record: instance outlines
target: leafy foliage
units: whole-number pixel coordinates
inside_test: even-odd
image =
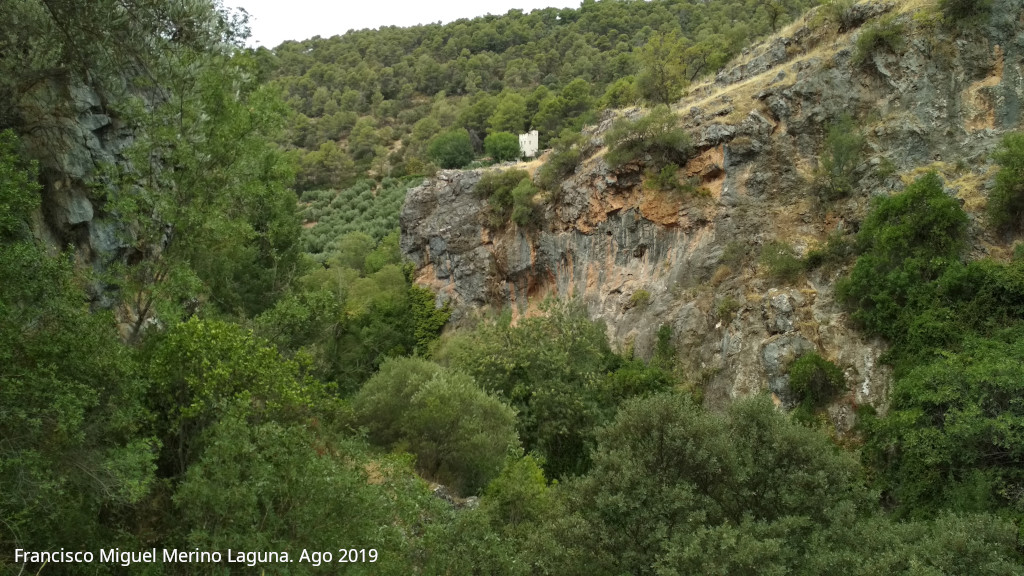
[[[648,162],[658,170],[671,163],[684,164],[690,152],[690,137],[678,124],[678,119],[667,106],[658,106],[645,116],[632,121],[624,117],[617,119],[605,135],[605,143],[609,148],[606,159],[610,166],[617,167],[630,162]]]
[[[275,348],[255,338],[253,334],[236,325],[217,321],[192,319],[176,326],[152,345],[146,359],[147,375],[153,383],[150,393],[150,405],[160,416],[157,427],[164,445],[161,461],[163,468],[173,474],[182,474],[202,449],[202,433],[234,403],[240,403],[261,416],[287,420],[297,417],[320,399],[321,385],[310,378],[298,362],[282,358]]]
[[[314,574],[324,569],[308,562],[298,563],[300,551],[333,551],[336,562],[338,543],[372,541],[373,545],[353,545],[378,551],[376,563],[353,564],[353,573],[400,574],[411,572],[415,546],[409,533],[422,523],[441,515],[441,501],[430,496],[425,483],[415,478],[408,463],[399,458],[374,453],[360,441],[344,437],[316,425],[283,424],[275,421],[250,424],[244,416],[232,411],[209,431],[209,448],[192,468],[172,499],[181,522],[187,528],[178,545],[205,550],[232,550],[265,551],[288,549],[295,574]],[[222,573],[223,566],[199,563],[189,568],[189,573]],[[268,571],[281,565],[273,563],[257,565]]]
[[[104,517],[115,517],[142,501],[153,481],[155,441],[143,429],[150,415],[141,401],[146,388],[130,351],[122,345],[111,313],[91,313],[66,256],[53,257],[22,234],[38,200],[35,167],[15,154],[17,140],[7,132],[0,137],[0,200],[9,211],[1,217],[4,227],[0,234],[0,439],[0,514],[4,528],[0,533],[0,545],[10,552],[16,547],[44,550],[62,546],[88,549],[132,540],[120,524],[105,522]],[[8,552],[0,556],[0,569],[4,569]]]
[[[431,291],[413,286],[412,269],[402,263],[397,232],[376,243],[367,235],[352,233],[341,238],[323,266],[315,268],[297,281],[297,290],[257,320],[256,324],[267,337],[271,337],[290,354],[304,351],[312,355],[314,372],[322,380],[334,382],[342,393],[350,393],[373,374],[386,357],[426,351],[437,337],[452,312],[448,306],[437,306]]]
[[[884,485],[907,512],[921,516],[943,507],[973,511],[993,511],[1004,505],[1019,521],[1024,513],[1024,479],[1017,464],[1024,446],[1012,431],[1021,425],[1024,413],[1014,398],[1019,396],[1021,386],[1019,376],[1024,360],[1024,347],[1018,329],[993,338],[971,338],[960,352],[920,364],[896,382],[889,417],[871,421],[870,455],[883,474]]]
[[[855,172],[860,164],[860,156],[864,143],[864,139],[857,129],[852,118],[844,114],[835,124],[829,126],[825,141],[825,149],[821,159],[821,167],[819,177],[822,197],[827,200],[835,200],[847,196],[853,191]]]
[[[513,410],[480,389],[472,379],[464,374],[450,371],[423,360],[409,358],[391,360],[384,363],[378,373],[369,379],[352,401],[359,422],[368,427],[371,441],[388,447],[401,445],[416,456],[418,469],[426,476],[452,486],[462,494],[474,494],[499,473],[507,455],[519,445],[515,430],[515,416]]]
[[[489,171],[482,176],[475,189],[477,195],[488,200],[490,226],[497,228],[502,226],[510,219],[522,228],[528,228],[537,224],[538,216],[538,208],[533,201],[539,190],[533,185],[528,172],[522,170]]]
[[[20,142],[11,130],[0,131],[0,240],[14,239],[20,237],[27,237],[28,228],[27,223],[29,215],[39,204],[39,186],[34,179],[38,168],[34,163],[24,161],[19,154],[18,147]]]
[[[989,13],[992,8],[992,0],[940,0],[939,7],[947,20],[954,22],[975,20],[980,18]]]
[[[517,410],[519,435],[527,451],[535,451],[545,459],[545,471],[553,478],[585,470],[588,466],[591,437],[599,416],[596,400],[597,384],[613,360],[603,328],[587,319],[579,305],[551,307],[547,316],[525,319],[512,327],[508,317],[481,325],[473,332],[455,336],[444,341],[437,355],[443,363],[472,375],[484,389],[503,398]]]
[[[996,184],[990,195],[987,208],[990,222],[996,228],[1003,231],[1020,229],[1024,221],[1024,133],[1010,133],[1005,135],[993,157],[1001,167],[996,176]]]
[[[497,132],[487,136],[484,141],[484,146],[486,153],[496,161],[501,162],[515,160],[520,157],[520,150],[518,138],[515,134],[504,132]]]
[[[640,51],[639,56],[641,71],[636,80],[636,84],[641,95],[651,103],[667,105],[679,99],[686,81],[685,66],[683,62],[684,42],[676,32],[667,35],[656,34],[651,37]]]
[[[626,403],[611,425],[601,431],[592,472],[581,480],[571,505],[579,520],[579,533],[569,535],[584,551],[590,573],[654,574],[662,569],[675,573],[708,573],[708,566],[727,558],[736,563],[767,560],[761,555],[750,556],[749,546],[768,554],[768,560],[795,564],[806,548],[801,535],[830,524],[841,509],[847,517],[865,509],[871,499],[859,484],[859,468],[855,460],[830,445],[819,433],[792,425],[764,399],[735,402],[724,415],[699,410],[686,395],[667,393]]]
[[[464,130],[453,130],[437,136],[429,142],[427,151],[429,156],[443,168],[450,169],[464,167],[472,161],[474,156],[468,133]]]
[[[790,388],[800,403],[804,404],[811,408],[820,408],[833,399],[835,395],[845,388],[846,382],[842,371],[839,367],[815,353],[808,353],[793,361],[788,368]]]
[[[905,339],[914,310],[924,307],[931,296],[931,282],[937,280],[947,266],[957,261],[965,241],[967,217],[955,199],[946,195],[940,178],[934,173],[929,173],[908,186],[905,191],[892,197],[879,199],[858,233],[858,249],[861,253],[849,277],[838,285],[838,295],[854,309],[853,317],[870,332],[883,335],[895,342]]]

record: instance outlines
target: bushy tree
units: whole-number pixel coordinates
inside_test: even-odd
[[[651,103],[668,105],[679,99],[686,82],[684,59],[685,46],[684,42],[677,33],[663,34],[656,32],[646,43],[639,53],[640,74],[636,77],[636,85],[641,95]]]
[[[431,140],[427,149],[429,156],[441,167],[447,169],[462,168],[473,160],[474,154],[468,133],[464,130],[453,130],[440,134]]]
[[[790,387],[797,398],[815,408],[819,408],[831,400],[837,393],[842,391],[845,385],[845,377],[839,367],[815,353],[808,353],[793,361],[788,368],[787,372],[790,378]]]
[[[538,170],[537,179],[541,187],[550,192],[557,198],[559,189],[563,180],[573,173],[582,161],[588,148],[586,139],[580,132],[566,129],[555,139],[551,141],[552,151],[544,165]]]
[[[221,321],[193,319],[177,325],[151,343],[146,355],[146,373],[151,382],[150,405],[158,415],[157,427],[163,446],[161,464],[165,474],[175,476],[182,474],[199,456],[205,447],[203,432],[221,417],[230,404],[248,405],[255,419],[273,418],[285,421],[303,416],[315,402],[324,400],[322,386],[308,375],[307,369],[297,361],[282,358],[278,350],[240,326]]]
[[[952,22],[957,22],[979,18],[989,13],[992,8],[992,0],[940,0],[939,7],[947,19]]]
[[[407,464],[392,456],[376,455],[358,440],[341,437],[316,425],[285,424],[274,421],[252,423],[246,415],[247,406],[235,406],[207,432],[209,448],[190,469],[172,498],[183,536],[174,546],[210,550],[265,551],[288,550],[292,574],[314,574],[324,568],[307,562],[297,563],[302,550],[332,552],[337,563],[339,542],[348,542],[343,548],[376,549],[376,561],[352,564],[358,572],[360,565],[382,574],[413,573],[411,531],[440,512],[441,501],[430,496],[424,482],[414,477]],[[188,572],[202,574],[222,574],[223,566],[196,563]],[[269,571],[281,565],[274,563],[257,567]]]
[[[1024,442],[1013,431],[1024,425],[1024,409],[1014,400],[1021,391],[1020,373],[1024,368],[1024,341],[1019,327],[993,338],[970,337],[961,352],[948,352],[916,366],[895,382],[889,415],[870,422],[869,454],[871,463],[879,469],[881,484],[903,511],[915,516],[927,516],[943,508],[980,512],[1007,510],[1019,521],[1024,517],[1024,475],[1017,464],[1024,455]]]
[[[957,261],[964,246],[966,237],[967,217],[957,201],[945,193],[941,179],[934,173],[929,173],[908,186],[902,193],[879,199],[861,227],[857,240],[860,255],[849,277],[838,284],[838,294],[853,310],[853,318],[871,332],[889,337],[894,342],[900,342],[907,335],[907,324],[915,311],[927,306],[932,292],[931,282],[939,278],[949,265]]]
[[[484,141],[484,148],[487,154],[491,156],[495,161],[501,162],[518,159],[521,155],[518,137],[514,134],[507,132],[497,132],[488,135]]]
[[[789,422],[764,398],[734,402],[724,414],[702,411],[686,394],[666,393],[627,402],[611,424],[600,432],[592,471],[580,480],[570,505],[582,523],[581,532],[573,535],[589,560],[587,574],[723,573],[723,566],[731,566],[727,573],[757,572],[762,565],[793,568],[808,549],[806,534],[830,525],[836,517],[855,518],[869,510],[870,495],[863,489],[858,462],[829,443],[824,436]]]
[[[556,478],[584,471],[588,468],[594,429],[602,414],[597,402],[600,392],[597,385],[604,373],[615,362],[603,327],[589,320],[581,306],[577,303],[550,306],[545,316],[523,319],[513,327],[508,317],[483,324],[473,331],[456,335],[443,342],[437,353],[441,362],[473,376],[483,388],[502,397],[518,410],[518,432],[527,451],[535,451],[545,459],[545,469],[550,476]]]
[[[383,446],[404,447],[417,457],[416,468],[428,477],[449,485],[462,494],[474,494],[499,473],[507,455],[518,447],[514,410],[478,387],[471,377],[420,359],[407,358],[388,360],[354,397],[353,404],[359,422],[368,428],[371,440]]]
[[[477,194],[488,200],[490,223],[491,227],[501,227],[510,219],[521,227],[530,227],[537,223],[537,210],[533,198],[540,191],[533,184],[527,171],[522,170],[491,171],[483,175],[475,188]]]

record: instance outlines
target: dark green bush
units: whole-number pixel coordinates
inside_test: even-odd
[[[889,415],[882,419],[868,418],[868,443],[864,451],[867,462],[880,471],[880,485],[906,514],[923,516],[943,507],[975,512],[989,511],[1001,507],[1019,520],[1024,512],[1024,469],[1019,465],[1024,452],[1024,439],[1018,434],[1008,432],[1024,425],[1024,407],[1019,400],[1024,362],[1024,335],[1019,327],[992,338],[968,338],[960,352],[946,352],[914,367],[894,383]]]
[[[907,323],[915,310],[928,306],[934,294],[932,282],[938,279],[952,263],[957,262],[966,241],[967,217],[957,201],[944,192],[942,181],[936,173],[930,173],[913,182],[903,193],[876,200],[875,207],[863,223],[857,238],[857,249],[861,253],[849,277],[837,285],[837,297],[853,309],[852,317],[871,333],[885,336],[894,342],[906,337]]]
[[[428,145],[427,152],[430,158],[440,166],[446,169],[462,168],[469,164],[475,157],[468,133],[465,129],[457,129],[439,135],[432,139]]]
[[[953,23],[978,19],[988,14],[992,8],[992,0],[940,0],[939,7],[948,22]]]
[[[1024,133],[1011,133],[1005,135],[999,147],[992,156],[1001,167],[996,177],[996,184],[990,195],[987,208],[989,219],[992,226],[1001,231],[1019,230],[1024,222]]]
[[[790,380],[790,388],[800,403],[812,408],[821,408],[829,402],[840,392],[845,388],[846,384],[842,370],[837,366],[816,353],[807,353],[791,363],[788,369]]]
[[[855,3],[854,0],[825,0],[823,3],[825,13],[829,19],[838,25],[840,32],[845,32],[853,28],[855,24],[855,20],[853,8]]]
[[[485,152],[497,162],[501,162],[519,159],[520,155],[519,141],[517,136],[508,132],[498,132],[488,135],[484,140],[484,146]]]
[[[513,203],[511,219],[516,225],[522,228],[527,228],[532,227],[538,224],[539,214],[538,206],[534,203],[534,198],[539,190],[528,177],[521,180],[511,192]]]
[[[482,323],[472,331],[453,334],[444,341],[435,354],[439,361],[473,376],[484,389],[505,399],[517,409],[519,433],[526,451],[544,456],[544,469],[551,478],[583,473],[588,467],[595,430],[611,407],[601,405],[600,396],[619,397],[617,393],[599,389],[596,383],[615,368],[616,358],[611,351],[605,325],[590,321],[581,302],[569,302],[546,309],[547,316],[523,318],[513,327],[510,315],[504,315],[499,321]]]
[[[358,422],[367,427],[371,441],[389,448],[403,448],[417,456],[416,466],[426,476],[453,487],[462,494],[474,494],[499,473],[506,458],[519,444],[515,429],[515,413],[513,409],[479,388],[471,377],[417,358],[403,358],[387,360],[352,400]]]
[[[26,236],[29,230],[28,221],[31,213],[39,204],[39,186],[35,179],[37,169],[34,162],[26,162],[18,156],[20,144],[13,132],[7,130],[0,133],[0,240],[18,236]]]
[[[484,172],[474,189],[478,197],[488,200],[492,207],[503,209],[510,208],[513,204],[511,192],[522,180],[529,179],[529,173],[524,170],[499,170]]]
[[[605,136],[604,141],[609,148],[605,159],[611,167],[618,167],[630,162],[646,162],[646,157],[650,157],[649,165],[659,171],[670,163],[683,164],[688,160],[691,148],[689,135],[678,124],[678,118],[665,104],[655,108],[646,116],[633,120],[623,117],[616,120]]]

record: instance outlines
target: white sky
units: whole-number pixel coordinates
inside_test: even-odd
[[[351,29],[377,28],[381,26],[409,26],[440,21],[447,22],[489,14],[502,15],[513,9],[522,9],[526,14],[532,10],[545,7],[578,8],[581,0],[443,0],[436,2],[421,0],[223,0],[226,7],[243,8],[250,14],[251,44],[272,48],[287,40],[301,40],[317,36],[328,37],[342,34]]]

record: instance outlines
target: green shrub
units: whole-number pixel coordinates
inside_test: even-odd
[[[28,236],[28,222],[31,213],[39,204],[39,186],[36,180],[37,167],[34,162],[26,162],[19,157],[18,150],[20,143],[12,131],[8,130],[0,132],[0,240],[18,236]]]
[[[538,182],[543,189],[556,194],[561,183],[565,178],[572,174],[583,159],[584,153],[585,137],[577,131],[566,128],[559,137],[552,140],[552,151],[544,165],[539,170],[537,176]]]
[[[1004,136],[999,147],[992,156],[1001,167],[997,174],[995,186],[990,195],[987,208],[989,219],[992,226],[1001,231],[1019,230],[1024,222],[1024,133],[1011,133]]]
[[[604,325],[590,320],[582,303],[575,301],[542,308],[547,316],[523,318],[513,327],[508,313],[495,322],[483,322],[472,331],[451,334],[434,354],[443,363],[472,375],[485,389],[506,399],[517,409],[520,436],[527,452],[544,456],[544,469],[551,479],[582,473],[588,468],[593,436],[609,407],[600,405],[599,397],[602,393],[594,383],[615,368],[616,357],[612,354]]]
[[[845,378],[841,369],[816,353],[809,353],[802,356],[791,363],[788,370],[790,388],[800,403],[813,408],[821,408],[829,402],[846,387]]]
[[[539,223],[539,214],[538,206],[534,203],[534,198],[539,191],[529,178],[525,178],[518,183],[511,193],[513,204],[511,219],[518,227],[527,228],[533,227]]]
[[[726,296],[720,300],[716,306],[715,311],[717,318],[725,325],[730,324],[741,307],[741,306],[738,300],[731,296]]]
[[[600,101],[601,108],[620,108],[631,105],[637,102],[639,98],[634,76],[625,76],[608,85]]]
[[[883,419],[868,419],[868,442],[865,448],[865,460],[879,471],[879,484],[904,511],[919,515],[931,514],[937,508],[952,507],[965,511],[979,512],[1001,507],[1006,511],[1015,511],[1019,522],[1024,506],[1024,471],[1019,464],[1019,455],[1024,454],[1024,439],[1018,434],[1007,434],[1008,430],[1018,428],[1024,420],[1024,405],[1014,399],[1019,397],[1021,375],[1024,371],[1024,341],[1020,327],[993,338],[968,338],[961,351],[935,355],[911,369],[894,383],[889,414]],[[894,447],[898,447],[898,458],[893,457]]]
[[[992,0],[940,0],[939,7],[948,22],[954,23],[964,21],[971,21],[979,19],[988,14],[992,8]]]
[[[485,152],[497,162],[501,162],[520,159],[520,148],[517,136],[508,132],[497,132],[487,136],[484,141],[484,146]]]
[[[475,157],[468,133],[465,129],[457,129],[439,135],[433,138],[428,145],[427,152],[430,158],[440,166],[446,169],[462,168],[469,164]]]
[[[623,117],[616,120],[606,134],[604,140],[609,149],[605,159],[612,168],[634,161],[644,162],[646,157],[650,155],[650,166],[660,171],[665,166],[672,163],[683,164],[688,160],[691,148],[689,135],[678,124],[678,117],[665,105],[660,105],[643,117],[633,120]]]
[[[488,200],[492,207],[503,209],[510,208],[513,203],[511,192],[522,180],[529,179],[529,173],[524,170],[496,170],[485,172],[481,177],[474,189],[478,197]]]
[[[957,200],[945,194],[941,179],[933,172],[919,178],[900,194],[876,200],[874,208],[862,225],[857,237],[857,249],[861,253],[849,277],[837,284],[837,296],[853,310],[852,317],[871,333],[887,336],[894,342],[906,336],[907,323],[915,310],[928,305],[934,294],[933,281],[937,280],[950,265],[957,262],[966,241],[967,217]]]
[[[881,50],[886,50],[894,54],[898,53],[903,49],[905,37],[907,33],[906,25],[902,22],[897,21],[897,16],[891,14],[882,18],[877,22],[863,27],[857,39],[854,53],[852,59],[853,64],[859,66],[866,65],[874,54]]]
[[[738,268],[747,260],[748,254],[748,248],[744,242],[735,240],[731,240],[724,248],[722,258],[722,263],[732,268]]]
[[[651,299],[651,295],[649,291],[641,289],[634,292],[631,296],[629,301],[630,307],[636,307],[643,308],[650,304]]]
[[[500,472],[507,456],[518,447],[514,410],[478,387],[471,377],[417,358],[403,358],[387,360],[352,400],[358,421],[368,429],[370,438],[374,443],[391,448],[405,448],[417,457],[416,467],[426,476],[453,487],[461,494],[474,494]]]
[[[538,209],[534,202],[534,198],[539,191],[529,178],[528,172],[521,170],[490,171],[483,175],[475,188],[477,195],[488,200],[490,225],[496,228],[511,220],[521,227],[530,227],[538,224]]]
[[[763,245],[760,256],[760,263],[767,268],[768,273],[773,279],[783,282],[793,282],[798,279],[803,269],[803,263],[796,255],[792,247],[782,242],[772,241]]]
[[[864,144],[864,138],[857,129],[852,117],[844,114],[837,122],[829,126],[825,142],[825,148],[821,158],[821,167],[819,173],[819,179],[822,197],[827,200],[835,200],[849,195],[853,189],[855,171],[859,167],[861,154]]]
[[[646,172],[645,186],[651,189],[662,191],[679,191],[681,188],[681,184],[677,175],[679,168],[678,164],[670,163],[659,170],[652,168]]]

